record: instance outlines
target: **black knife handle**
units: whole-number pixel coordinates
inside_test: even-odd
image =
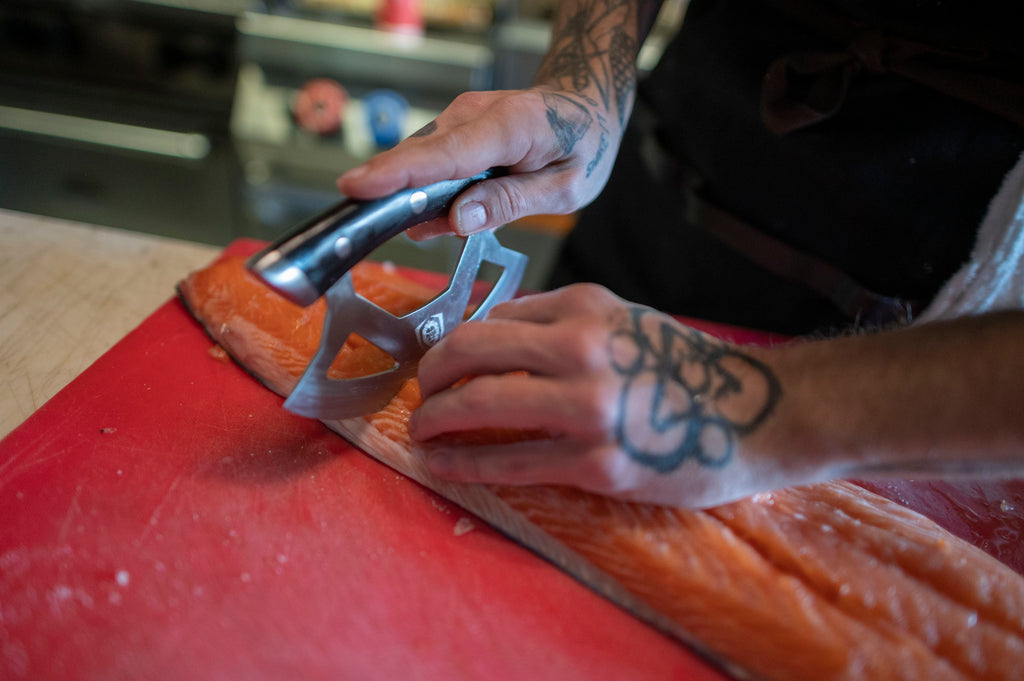
[[[444,181],[418,188],[402,190],[386,197],[366,201],[346,199],[305,221],[270,246],[249,259],[247,267],[269,286],[288,299],[301,306],[308,306],[317,300],[353,266],[385,242],[410,227],[446,215],[453,199],[470,186],[480,181],[501,174],[500,169],[491,169],[470,178]]]

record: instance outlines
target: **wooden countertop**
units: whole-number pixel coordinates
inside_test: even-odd
[[[131,232],[0,210],[0,438],[7,434],[173,295],[175,283],[191,270],[208,263],[220,250],[215,247]]]

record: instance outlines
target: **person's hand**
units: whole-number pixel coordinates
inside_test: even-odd
[[[517,91],[472,92],[461,95],[431,123],[396,146],[341,176],[337,184],[342,194],[361,199],[375,198],[403,189],[451,179],[467,178],[492,167],[506,167],[510,172],[506,176],[481,182],[462,193],[453,203],[448,216],[410,229],[409,234],[418,239],[450,232],[463,236],[535,214],[568,214],[594,199],[606,182],[621,138],[620,122],[604,113],[604,106],[584,95],[547,88]]]
[[[699,507],[718,504],[757,492],[817,477],[821,472],[775,460],[757,450],[758,435],[769,426],[782,398],[782,388],[771,369],[744,348],[724,343],[648,308],[630,304],[596,285],[576,285],[560,290],[514,300],[495,307],[487,321],[467,323],[457,328],[423,357],[418,375],[424,402],[410,420],[410,435],[424,443],[429,469],[439,477],[468,482],[569,485],[630,500]],[[455,438],[437,436],[482,428],[511,428],[545,434],[530,441],[488,445],[458,445]]]
[[[367,199],[440,181],[467,178],[494,167],[508,168],[509,175],[472,186],[455,200],[447,217],[409,230],[411,237],[421,238],[451,231],[463,236],[502,225],[531,214],[568,214],[593,200],[607,181],[635,98],[637,53],[661,2],[595,3],[584,0],[564,0],[555,9],[550,47],[535,75],[534,86],[527,90],[475,92],[460,95],[434,121],[396,146],[341,176],[337,182],[342,193],[354,198]]]

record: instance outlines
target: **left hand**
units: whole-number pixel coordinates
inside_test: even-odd
[[[427,464],[436,475],[453,480],[519,485],[532,484],[568,485],[625,499],[684,506],[709,506],[819,475],[817,471],[781,464],[757,451],[755,434],[769,426],[783,391],[770,368],[743,348],[722,342],[648,308],[631,304],[595,285],[576,285],[564,289],[514,300],[495,307],[487,321],[463,324],[428,352],[420,362],[419,379],[424,402],[410,419],[410,435],[424,443],[441,434],[491,427],[545,432],[549,437],[523,442],[487,445],[427,444]],[[457,387],[450,387],[465,376],[474,377]]]

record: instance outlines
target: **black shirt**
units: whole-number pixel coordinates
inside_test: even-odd
[[[653,73],[641,85],[637,109],[649,113],[650,124],[627,131],[610,183],[568,239],[553,283],[586,280],[602,282],[625,297],[671,312],[790,333],[825,331],[854,322],[816,291],[769,273],[690,222],[677,176],[661,177],[642,151],[654,139],[661,151],[686,168],[687,183],[698,186],[702,197],[771,237],[832,264],[877,293],[926,303],[966,260],[988,203],[1024,148],[1024,127],[973,104],[896,74],[861,69],[850,78],[841,106],[831,117],[782,135],[769,131],[761,115],[762,84],[771,63],[787,54],[846,50],[812,21],[793,15],[787,0],[692,0],[683,25]],[[854,25],[925,43],[952,54],[969,67],[1021,84],[1021,56],[1004,3],[852,1],[833,0]]]

